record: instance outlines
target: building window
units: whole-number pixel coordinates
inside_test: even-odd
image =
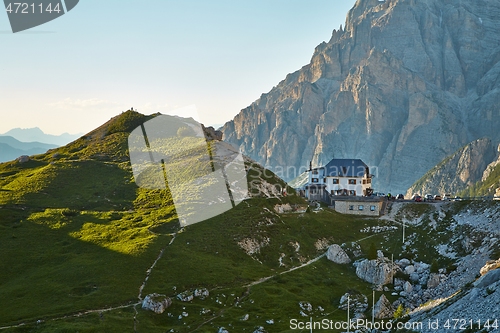
[[[356,184],[356,180],[354,179],[349,179],[349,184],[351,185],[355,185]]]
[[[350,211],[354,210],[354,206],[352,205],[350,205],[349,208]]]
[[[370,178],[367,179],[367,184],[371,184],[372,183],[372,179]]]
[[[350,190],[349,193],[350,196],[356,196],[356,191],[354,190]]]
[[[311,187],[310,189],[310,193],[312,194],[316,194],[317,192],[315,187]]]
[[[331,195],[335,195],[335,191],[333,190],[331,190]]]
[[[373,211],[377,210],[376,209],[376,206],[372,206],[374,205],[370,206],[370,210]]]
[[[334,178],[333,180],[332,178],[333,184],[339,184],[339,179],[338,178]]]
[[[318,174],[318,170],[316,169],[314,170],[312,170],[312,174],[316,174],[314,175]]]
[[[358,208],[359,211],[363,211],[364,209],[364,205],[359,205]]]
[[[313,178],[311,179],[312,183],[317,183],[318,182],[318,178]]]
[[[323,183],[325,183],[325,185],[327,181],[325,177],[323,180]]]

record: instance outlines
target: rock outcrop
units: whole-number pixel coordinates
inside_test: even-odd
[[[147,295],[144,299],[142,303],[142,308],[148,310],[152,311],[158,314],[160,314],[164,312],[172,303],[171,299],[163,295],[155,293],[148,295]]]
[[[206,127],[203,124],[202,126],[206,139],[209,141],[215,140],[220,141],[222,140],[223,134],[220,130],[215,130],[212,126]]]
[[[242,111],[231,121],[223,125],[224,139],[238,147],[246,154],[288,181],[296,177],[313,161],[313,166],[324,165],[332,158],[361,158],[376,175],[374,188],[393,193],[403,193],[429,170],[461,147],[477,139],[485,137],[497,144],[500,140],[498,104],[500,100],[500,26],[497,22],[500,15],[500,2],[491,0],[457,0],[453,1],[431,0],[393,0],[381,2],[376,0],[358,0],[347,16],[345,29],[334,30],[331,39],[317,46],[309,64],[289,75],[274,88]]]
[[[30,161],[30,157],[26,155],[23,155],[19,157],[15,160],[19,163],[26,163]]]
[[[496,148],[488,138],[482,138],[474,141],[470,143],[442,161],[442,162],[429,171],[408,190],[406,197],[410,197],[414,194],[424,195],[428,193],[435,194],[442,194],[449,193],[453,195],[482,180],[484,173],[488,166],[496,157]]]
[[[347,264],[351,262],[351,260],[345,251],[338,244],[334,244],[330,246],[329,247],[326,255],[329,260],[335,262],[333,263],[342,264]]]
[[[386,297],[386,296],[382,294],[377,302],[374,307],[374,317],[378,319],[392,318],[395,310],[394,309],[391,303]]]
[[[339,304],[339,309],[345,310],[349,309],[354,318],[361,318],[368,307],[368,300],[366,296],[362,294],[356,293],[345,293],[341,298]]]
[[[500,259],[496,260],[491,260],[486,263],[480,270],[481,277],[482,276],[486,274],[490,271],[500,268]]]

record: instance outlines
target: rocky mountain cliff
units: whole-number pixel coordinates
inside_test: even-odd
[[[419,194],[424,195],[428,193],[433,194],[440,194],[449,193],[453,195],[471,186],[485,178],[483,175],[490,163],[497,160],[497,147],[493,145],[490,139],[484,138],[476,140],[461,148],[452,155],[446,158],[440,163],[432,169],[427,172],[424,176],[411,186],[406,195],[408,198],[415,194]]]
[[[321,43],[315,50],[310,63],[287,77],[274,88],[242,111],[231,121],[223,125],[224,139],[240,148],[244,153],[289,181],[297,176],[299,167],[307,168],[311,159],[314,166],[325,164],[332,158],[361,158],[377,173],[376,190],[404,192],[430,169],[459,148],[479,138],[487,137],[497,144],[500,140],[500,133],[495,126],[500,120],[500,114],[496,105],[500,99],[500,25],[496,24],[500,13],[500,2],[492,0],[393,0],[387,1],[359,0],[347,15],[345,27],[333,31],[330,41]]]

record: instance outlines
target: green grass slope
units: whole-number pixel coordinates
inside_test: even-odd
[[[308,301],[315,308],[308,314],[316,318],[345,319],[346,312],[338,309],[338,300],[348,289],[370,295],[371,286],[357,278],[352,265],[336,265],[323,257],[299,269],[292,270],[325,253],[324,244],[358,242],[365,254],[372,242],[383,243],[390,234],[367,235],[359,230],[385,222],[367,218],[344,216],[327,209],[318,212],[278,214],[273,210],[276,204],[287,204],[293,207],[305,207],[306,203],[289,188],[285,197],[262,192],[262,188],[287,186],[282,180],[251,161],[246,161],[247,175],[253,196],[231,210],[208,220],[180,229],[171,195],[167,190],[145,190],[134,185],[131,167],[128,161],[127,139],[130,131],[142,122],[152,118],[128,110],[99,128],[68,145],[34,157],[29,162],[21,164],[13,162],[0,164],[0,326],[5,332],[215,332],[222,326],[237,332],[252,332],[260,325],[273,332],[288,332],[290,318],[301,318],[299,302]],[[173,305],[161,316],[141,309],[138,298],[154,292],[167,295],[174,299]],[[178,293],[206,287],[211,295],[203,300],[196,298],[190,302],[181,302],[175,298]],[[252,251],[245,245],[260,245]]]

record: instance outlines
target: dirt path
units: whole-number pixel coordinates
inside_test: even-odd
[[[23,327],[23,326],[40,324],[45,322],[49,322],[61,320],[71,318],[75,318],[83,316],[94,313],[99,313],[99,314],[119,309],[134,307],[142,303],[140,302],[136,303],[125,305],[100,309],[89,310],[83,311],[76,313],[55,318],[44,320],[39,320],[35,322],[22,323],[15,325],[0,327],[0,330]]]
[[[99,314],[115,310],[133,307],[135,311],[134,320],[134,331],[136,331],[137,316],[138,312],[136,307],[142,304],[142,293],[152,272],[154,268],[158,262],[162,257],[167,247],[171,245],[174,241],[177,235],[177,233],[173,234],[169,234],[168,236],[172,236],[172,238],[168,244],[162,249],[156,259],[150,267],[146,272],[146,276],[144,280],[139,289],[138,299],[139,301],[135,303],[100,309],[87,310],[72,314],[49,319],[45,320],[39,320],[35,322],[27,322],[14,325],[0,327],[0,330],[4,330],[9,329],[22,327],[28,325],[33,325],[40,324],[44,322],[62,320],[70,318],[75,318],[95,313],[99,313]]]
[[[28,325],[34,325],[49,321],[56,321],[71,318],[79,317],[90,314],[107,312],[115,310],[133,307],[135,311],[134,320],[134,332],[137,332],[137,318],[138,312],[136,307],[142,304],[142,293],[147,283],[152,272],[156,265],[162,257],[165,251],[174,241],[178,233],[168,235],[173,237],[168,244],[162,249],[153,263],[146,272],[146,276],[139,288],[138,302],[126,305],[123,305],[101,309],[88,310],[47,320],[27,323],[22,323],[15,325],[0,327],[0,330],[22,327]],[[327,251],[303,264],[289,269],[278,274],[262,278],[249,284],[241,286],[247,288],[246,296],[248,296],[251,287],[261,284],[277,276],[289,273],[308,266],[326,256]],[[222,315],[224,310],[224,308],[217,316],[199,325],[193,332],[199,329],[208,323]],[[369,238],[379,234],[374,234],[360,239],[355,242],[358,242]],[[387,230],[381,233],[389,232]],[[396,221],[390,221],[392,222],[399,223]]]

